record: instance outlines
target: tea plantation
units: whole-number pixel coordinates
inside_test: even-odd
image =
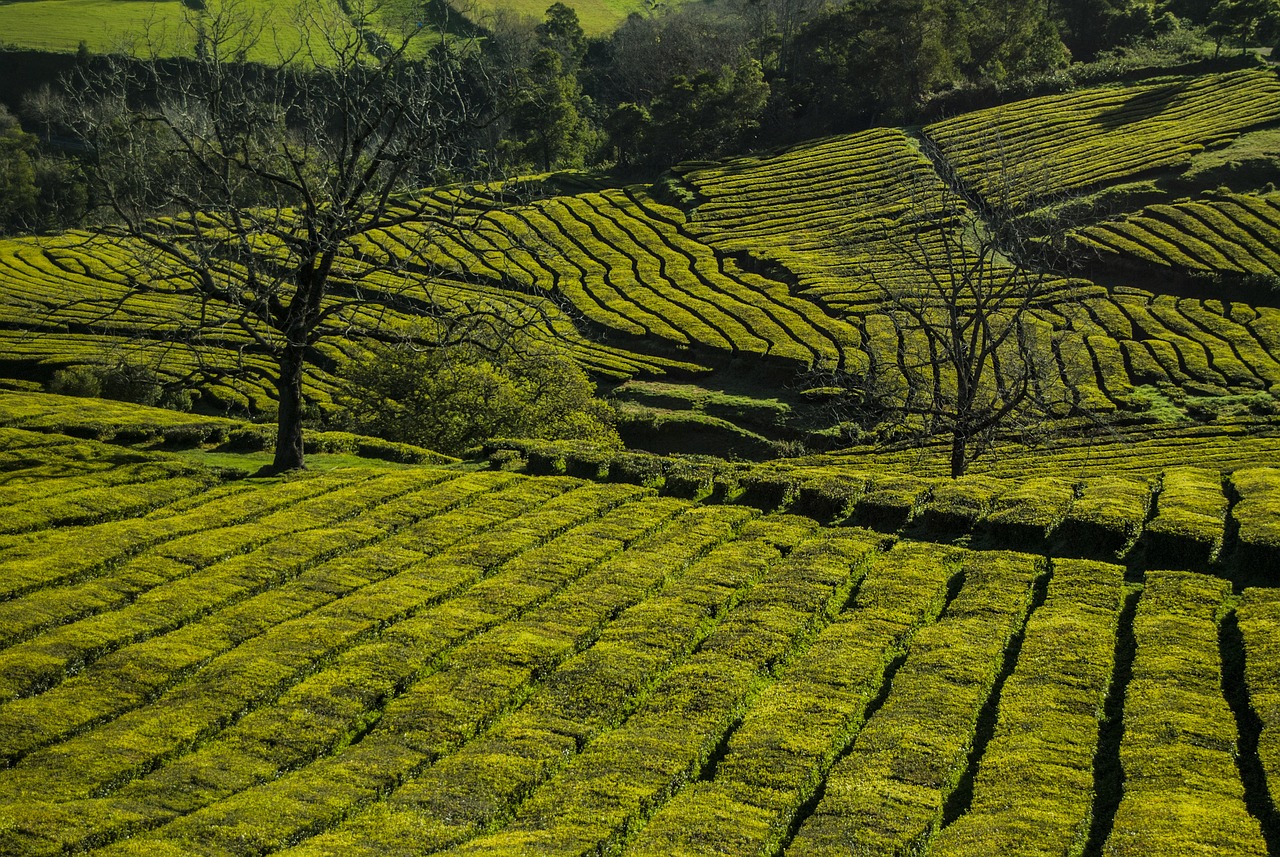
[[[788,379],[815,368],[877,371],[886,388],[922,383],[928,345],[882,305],[885,289],[909,288],[925,276],[912,247],[962,235],[964,224],[932,218],[928,232],[913,232],[949,191],[940,168],[981,195],[994,181],[983,153],[1003,149],[1021,168],[1000,180],[1001,204],[1014,206],[1033,228],[1062,209],[1064,195],[1093,212],[1061,238],[1082,269],[1045,274],[1033,312],[1045,347],[1041,397],[1055,404],[1056,416],[1158,413],[1163,408],[1269,412],[1280,382],[1280,310],[1268,285],[1278,274],[1275,192],[1246,186],[1177,198],[1192,186],[1198,152],[1227,158],[1243,134],[1280,123],[1280,79],[1270,70],[1247,70],[1095,89],[1019,102],[913,129],[880,129],[803,144],[773,155],[682,166],[660,184],[571,191],[573,177],[536,178],[499,187],[434,190],[439,209],[457,214],[455,227],[412,223],[376,234],[363,253],[400,258],[399,273],[367,276],[356,258],[344,263],[334,299],[344,298],[343,275],[393,331],[416,322],[402,307],[407,297],[450,310],[483,307],[518,318],[534,337],[564,348],[602,379],[670,377],[720,390],[740,378],[756,379],[756,395],[792,386]],[[194,341],[178,335],[182,320],[211,309],[183,303],[165,283],[165,271],[139,270],[139,251],[82,234],[0,241],[0,340],[8,376],[46,382],[55,369],[120,356],[161,363],[169,381],[191,376],[203,408],[246,414],[270,413],[275,369],[244,332],[228,327]],[[365,352],[366,341],[329,336],[316,348],[303,393],[321,413],[332,407],[334,361]],[[1115,216],[1095,201],[1102,196],[1136,206]],[[1018,266],[1000,258],[1012,277]]]
[[[375,463],[281,479],[230,479],[192,455],[114,446],[48,431],[0,428],[0,854],[554,853],[695,854],[1265,854],[1275,843],[1274,797],[1279,781],[1275,575],[1280,574],[1280,469],[1169,467],[1154,477],[915,480],[917,512],[896,520],[884,511],[912,478],[886,470],[799,478],[779,492],[777,472],[722,471],[704,502],[682,498],[678,479],[637,479],[626,467],[608,467],[591,480],[427,464],[390,469]],[[841,495],[831,481],[863,484]]]
[[[464,460],[347,432],[307,431],[310,470],[274,478],[250,476],[267,458],[276,369],[249,331],[227,325],[193,340],[176,335],[184,321],[219,308],[187,304],[135,248],[81,232],[0,241],[0,855],[399,855],[1249,855],[1280,854],[1280,385],[1280,199],[1272,186],[1205,184],[1250,134],[1280,125],[1280,77],[1262,67],[1096,87],[954,116],[917,128],[880,128],[729,161],[685,163],[651,184],[565,174],[423,191],[455,225],[410,222],[378,233],[337,267],[335,300],[358,294],[389,336],[458,309],[505,315],[639,402],[747,433],[774,456],[766,463],[498,439]],[[973,210],[936,217],[955,182],[1079,261],[1047,272],[1033,312],[1043,339],[1053,437],[1034,449],[1005,437],[961,479],[949,479],[948,444],[833,448],[830,432],[792,427],[814,371],[884,372],[898,386],[921,383],[918,332],[900,328],[881,300],[886,284],[909,290],[929,276],[905,248],[956,239]],[[194,414],[44,393],[57,371],[125,359],[155,363],[164,382],[189,385]],[[317,422],[337,410],[337,366],[377,344],[332,328],[312,351],[304,391]],[[395,273],[368,274],[368,259],[396,258]],[[991,172],[993,147],[1022,169]],[[1017,275],[1020,260],[1001,255],[992,264]]]

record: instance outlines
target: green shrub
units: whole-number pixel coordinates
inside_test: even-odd
[[[272,426],[265,426],[245,425],[247,426],[233,428],[229,431],[223,448],[230,452],[255,452],[273,449],[275,439]]]
[[[478,346],[465,345],[419,350],[405,346],[376,346],[367,361],[345,363],[338,371],[343,390],[337,399],[351,430],[456,455],[493,437],[589,440],[607,446],[620,446],[612,408],[594,395],[594,386],[581,368],[561,351],[519,340],[490,352]]]
[[[896,531],[912,521],[929,495],[932,483],[909,474],[890,474],[873,479],[866,492],[857,502],[856,515],[858,522],[866,526],[888,531]]]
[[[1112,677],[1116,629],[1124,598],[1123,567],[1088,561],[1060,560],[1055,563],[1045,602],[1029,619],[1017,664],[999,696],[999,718],[978,770],[969,811],[943,830],[928,852],[939,857],[985,857],[992,854],[1077,854],[1094,805],[1094,758],[1104,701]]]
[[[968,765],[981,710],[1001,672],[1007,646],[1022,626],[1032,601],[1034,582],[1045,570],[1033,556],[990,551],[965,558],[964,585],[940,621],[918,631],[884,701],[857,735],[848,754],[831,768],[822,797],[797,832],[792,848],[797,854],[850,854],[849,844],[856,841],[863,854],[921,854],[943,820],[944,808]]]
[[[166,445],[178,448],[192,448],[208,444],[221,444],[226,442],[228,438],[228,433],[225,426],[211,423],[196,423],[192,424],[167,426],[161,430],[161,435]]]
[[[741,490],[735,501],[753,506],[767,512],[778,510],[789,506],[795,497],[798,489],[797,480],[791,474],[765,471],[746,474],[740,481]]]
[[[518,450],[510,449],[495,449],[488,457],[490,469],[497,470],[518,470],[524,468],[527,460]]]
[[[1156,515],[1146,528],[1143,538],[1147,546],[1147,565],[1153,568],[1162,567],[1198,569],[1215,560],[1222,546],[1228,501],[1223,491],[1221,473],[1207,469],[1192,467],[1172,467],[1164,472],[1156,499]]]
[[[792,508],[793,512],[809,516],[823,522],[838,522],[848,518],[857,502],[866,489],[867,481],[864,477],[851,475],[834,475],[804,480],[800,482]]]
[[[1085,481],[1081,491],[1057,534],[1063,553],[1074,556],[1115,557],[1124,555],[1137,539],[1147,518],[1152,496],[1151,486],[1146,483],[1115,476],[1104,476]]]
[[[923,516],[923,523],[927,528],[946,532],[965,532],[991,511],[997,497],[1007,489],[1009,483],[1005,480],[984,476],[968,475],[954,480],[942,480],[935,486],[928,506]]]
[[[1036,544],[1047,538],[1065,517],[1074,500],[1076,485],[1072,481],[1055,477],[1038,477],[1027,480],[996,499],[994,509],[987,519],[987,525],[996,537],[1011,543],[1030,545]]]
[[[1244,788],[1236,761],[1238,736],[1236,720],[1223,695],[1219,618],[1232,591],[1229,581],[1187,572],[1148,572],[1134,622],[1136,649],[1132,677],[1125,691],[1124,734],[1119,753],[1124,770],[1123,797],[1115,815],[1112,831],[1102,851],[1104,857],[1155,857],[1197,854],[1267,854],[1258,821],[1246,808]]]
[[[611,481],[628,483],[657,488],[663,486],[665,479],[662,457],[643,453],[619,453],[612,458],[609,465],[608,477]]]
[[[700,500],[711,496],[716,489],[716,478],[724,469],[723,463],[713,459],[702,460],[686,458],[675,458],[668,460],[664,477],[664,490],[668,495],[694,500]]]
[[[1241,499],[1232,510],[1232,516],[1239,526],[1238,549],[1242,571],[1265,576],[1271,580],[1280,570],[1280,468],[1250,468],[1236,471],[1230,478]]]
[[[47,387],[49,392],[62,395],[95,398],[102,396],[102,383],[98,372],[91,366],[75,366],[55,371]]]

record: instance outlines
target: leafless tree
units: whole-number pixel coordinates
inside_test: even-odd
[[[1028,179],[1006,164],[1002,181],[988,183],[983,197],[969,194],[952,175],[949,181],[924,180],[910,186],[903,216],[845,241],[846,252],[862,261],[851,266],[850,275],[866,284],[876,308],[862,326],[868,333],[868,362],[862,370],[831,373],[821,382],[839,391],[832,403],[837,417],[872,427],[895,442],[922,444],[949,437],[951,476],[964,475],[972,461],[987,452],[998,437],[1036,429],[1081,407],[1072,375],[1079,358],[1047,318],[1051,304],[1071,297],[1049,256],[1055,242],[1035,233],[1018,218],[1012,193],[1025,194]]]
[[[431,309],[421,287],[422,261],[411,277],[400,266],[435,229],[457,229],[459,210],[439,194],[422,194],[420,188],[459,176],[484,103],[468,46],[428,33],[419,21],[393,21],[387,10],[351,1],[338,5],[304,0],[290,29],[271,26],[247,3],[227,0],[187,16],[191,56],[169,58],[174,44],[152,42],[148,58],[114,56],[81,68],[64,93],[61,121],[84,142],[92,192],[105,214],[98,233],[137,253],[127,300],[185,300],[190,310],[170,323],[193,344],[237,341],[278,366],[278,434],[273,471],[303,467],[303,375],[324,336],[376,326],[392,292],[406,308]]]

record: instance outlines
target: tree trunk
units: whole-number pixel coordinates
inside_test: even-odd
[[[953,433],[951,455],[951,477],[956,478],[964,475],[967,468],[966,455],[967,438],[959,432]]]
[[[305,468],[302,423],[302,377],[305,360],[305,347],[288,344],[279,360],[278,403],[278,429],[275,456],[269,471],[278,473]]]

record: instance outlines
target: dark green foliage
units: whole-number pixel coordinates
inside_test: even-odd
[[[1246,50],[1263,25],[1268,23],[1273,24],[1280,18],[1280,3],[1275,0],[1218,0],[1208,12],[1207,19],[1209,32],[1216,37],[1219,46],[1226,40],[1233,40],[1242,53]]]
[[[663,488],[665,492],[673,496],[694,500],[699,500],[710,497],[717,488],[717,477],[721,477],[729,470],[723,461],[709,458],[705,460],[680,458],[668,460],[665,468]]]
[[[892,532],[900,529],[914,519],[928,498],[932,482],[907,474],[886,474],[873,479],[856,503],[855,518],[858,522],[871,527]]]
[[[610,459],[608,467],[608,478],[613,481],[624,482],[651,487],[659,487],[663,485],[665,478],[662,458],[641,453],[618,453]]]
[[[129,359],[121,359],[111,363],[81,365],[55,371],[48,385],[49,392],[64,395],[86,397],[100,397],[150,406],[159,406],[181,411],[191,410],[192,402],[190,394],[179,387],[166,385],[159,374],[149,366]]]
[[[643,124],[641,117],[635,110],[628,110],[613,120],[614,131],[622,135],[641,123],[646,164],[667,165],[691,158],[709,157],[744,148],[753,138],[768,97],[769,89],[758,61],[743,56],[735,62],[703,70],[690,76],[674,76],[654,99],[648,109],[648,122]],[[614,145],[623,150],[627,145],[626,138],[614,137]]]
[[[89,366],[78,366],[66,369],[56,370],[48,386],[49,392],[62,395],[85,397],[99,397],[102,392],[102,385],[99,373]]]
[[[40,151],[39,139],[33,134],[27,133],[4,105],[0,103],[0,235],[65,228],[75,223],[85,211],[87,200],[85,189],[70,161]]]

